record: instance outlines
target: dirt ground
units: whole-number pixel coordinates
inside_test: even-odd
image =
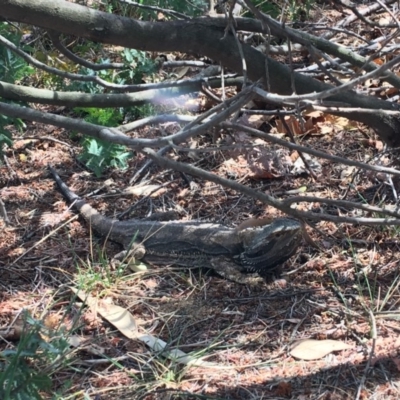
[[[36,366],[51,375],[53,390],[71,398],[82,398],[84,393],[98,399],[124,398],[147,399],[318,399],[394,399],[399,397],[399,314],[397,310],[399,278],[399,243],[396,228],[373,228],[321,222],[317,225],[320,233],[308,226],[307,231],[319,248],[304,242],[297,254],[282,267],[282,275],[271,282],[251,287],[227,281],[209,271],[151,267],[150,271],[138,276],[128,271],[121,274],[111,267],[108,260],[120,249],[118,245],[92,235],[88,226],[68,206],[49,175],[47,164],[53,165],[72,189],[85,198],[99,211],[111,217],[134,206],[132,217],[138,218],[160,211],[177,210],[183,219],[207,219],[233,226],[250,217],[277,216],[275,211],[236,192],[171,171],[163,171],[153,164],[147,172],[145,183],[167,185],[150,197],[122,193],[133,175],[145,162],[143,155],[135,155],[126,171],[109,170],[100,180],[90,174],[76,161],[77,143],[71,140],[67,132],[38,124],[30,124],[27,130],[6,153],[6,163],[0,167],[0,193],[9,221],[8,225],[1,218],[0,257],[1,278],[0,309],[1,327],[12,327],[24,309],[50,329],[63,329],[88,340],[103,351],[98,355],[83,345],[73,351],[66,365]],[[267,179],[251,179],[238,168],[238,180],[272,195],[306,186],[308,195],[357,200],[363,196],[369,203],[394,203],[392,189],[374,174],[347,172],[346,167],[319,160],[322,168],[315,181],[306,174],[279,173]],[[81,287],[95,296],[122,306],[131,312],[139,327],[186,353],[201,352],[207,360],[220,364],[220,369],[181,366],[150,350],[142,342],[128,339],[92,310],[81,308],[69,288]],[[303,144],[354,159],[363,160],[377,152],[373,146],[364,146],[362,133],[355,131],[303,137]],[[298,360],[289,353],[294,343],[307,338],[339,340],[349,345],[349,349],[331,353],[317,360]],[[224,154],[216,152],[199,157],[197,165],[226,177],[237,159],[227,163]],[[356,215],[358,211],[324,207],[314,204],[303,207],[337,215]],[[6,337],[1,344],[1,350],[15,346],[18,342]],[[174,154],[174,158],[181,161],[191,161],[186,154]],[[198,146],[207,146],[208,137]]]

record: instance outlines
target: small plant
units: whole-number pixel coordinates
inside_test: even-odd
[[[101,176],[105,169],[112,167],[120,169],[124,169],[128,166],[127,162],[132,156],[132,152],[127,151],[125,146],[110,143],[94,138],[85,136],[82,140],[83,151],[79,158],[88,168],[94,172],[97,177]],[[132,49],[124,49],[121,54],[126,65],[125,69],[117,72],[113,71],[100,71],[99,76],[111,82],[119,84],[136,84],[142,82],[144,76],[152,75],[155,69],[155,65],[145,52],[139,51]],[[144,114],[148,115],[151,111],[152,107],[141,106],[143,107],[113,108],[75,108],[74,111],[88,122],[104,126],[112,127],[121,124],[125,115],[129,114],[139,118]],[[91,82],[74,82],[69,89],[82,90],[92,93],[103,93],[104,89],[98,87]],[[88,74],[94,73],[89,70],[83,70]]]
[[[101,108],[97,108],[93,107],[85,108],[78,107],[74,108],[74,112],[78,114],[78,116],[82,117],[86,122],[106,126],[111,127],[120,124],[123,118],[122,109]]]
[[[122,52],[123,61],[127,66],[128,68],[119,74],[119,79],[121,79],[127,83],[133,84],[137,84],[141,83],[144,76],[152,75],[156,71],[156,66],[153,60],[147,56],[146,52],[125,48]]]
[[[0,72],[1,80],[10,83],[15,83],[25,78],[33,73],[34,69],[23,59],[8,48],[3,45],[0,45]],[[0,23],[0,35],[4,37],[18,47],[23,33],[15,30],[12,26],[7,23]],[[23,46],[23,50],[28,51],[31,49],[27,46]]]
[[[121,279],[126,273],[127,265],[122,263],[118,265],[110,264],[103,249],[98,249],[97,254],[96,254],[86,261],[80,260],[77,266],[77,286],[84,291],[91,291],[94,289],[105,288],[109,289],[113,287],[119,279]]]
[[[126,146],[110,143],[102,140],[89,137],[85,137],[82,142],[84,149],[83,153],[79,156],[79,160],[85,163],[88,168],[94,172],[97,177],[101,176],[105,169],[112,167],[120,169],[126,169],[128,165],[127,163],[133,153],[126,151]]]
[[[115,70],[102,70],[95,73],[93,70],[86,68],[79,69],[79,74],[91,76],[95,74],[106,81],[121,85],[128,84],[140,84],[146,76],[148,81],[149,79],[156,70],[157,66],[153,59],[149,58],[146,52],[140,51],[133,49],[124,49],[120,54],[120,56],[126,67],[126,68],[117,71]],[[104,93],[104,88],[92,82],[80,81],[72,81],[69,85],[65,86],[66,90],[81,91],[93,94]],[[98,63],[109,63],[110,59],[100,59]]]
[[[310,11],[312,7],[315,3],[315,0],[306,0],[302,1],[296,0],[291,0],[289,3],[289,7],[288,11],[289,13],[289,17],[291,21],[295,21],[297,20],[304,21],[309,18]]]
[[[127,161],[132,157],[132,153],[126,150],[126,146],[111,143],[98,139],[87,136],[84,136],[81,142],[83,147],[83,151],[79,158],[80,161],[84,162],[87,167],[94,172],[97,177],[101,176],[105,169],[112,167],[122,169],[127,168]],[[119,124],[123,118],[121,109],[109,109],[87,108],[75,108],[74,110],[79,114],[84,114],[85,121],[105,126],[114,126]]]
[[[50,390],[52,382],[49,375],[46,371],[48,366],[62,355],[68,347],[67,341],[62,337],[51,343],[44,340],[41,335],[44,333],[48,334],[47,330],[41,322],[33,319],[27,314],[24,315],[24,324],[19,342],[17,347],[13,349],[8,349],[0,352],[0,398],[3,400],[16,400],[14,399],[29,400],[33,399],[40,400],[42,399],[40,392]]]
[[[24,125],[22,121],[23,120],[10,118],[6,116],[0,114],[0,153],[1,155],[4,145],[9,145],[7,146],[11,147],[13,143],[12,139],[12,135],[11,133],[6,127],[14,123],[14,125],[18,125],[20,124]]]
[[[256,7],[262,12],[269,15],[273,18],[277,18],[280,14],[280,9],[278,5],[273,2],[272,2],[265,0],[254,0],[253,2]],[[246,11],[244,15],[246,17],[251,17],[251,13],[250,11]]]

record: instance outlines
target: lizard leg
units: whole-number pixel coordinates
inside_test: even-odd
[[[139,260],[143,258],[145,254],[145,248],[142,244],[134,243],[127,249],[122,251],[115,255],[111,261],[112,265],[117,266],[123,263],[127,265],[131,269],[135,271],[143,270],[137,266]]]
[[[238,265],[233,262],[228,257],[222,256],[217,256],[210,259],[211,264],[211,268],[217,272],[218,274],[227,279],[241,284],[259,284],[264,282],[264,279],[256,273],[242,273],[240,270]]]
[[[145,254],[145,247],[141,244],[134,243],[129,247],[131,248],[122,251],[118,253],[114,256],[114,259],[117,259],[123,261],[127,259],[132,260],[139,260],[143,258]]]

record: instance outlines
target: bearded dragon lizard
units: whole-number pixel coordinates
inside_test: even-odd
[[[127,252],[134,251],[135,258],[157,265],[174,265],[192,268],[204,267],[214,270],[220,275],[235,282],[244,283],[253,283],[262,279],[254,279],[254,275],[264,277],[271,275],[273,270],[294,255],[302,239],[302,226],[298,221],[287,218],[280,218],[264,225],[247,227],[245,223],[243,229],[230,228],[220,224],[186,221],[154,221],[142,219],[133,219],[121,221],[103,216],[85,201],[69,189],[54,169],[49,166],[50,171],[63,195],[78,211],[96,233],[122,245]]]

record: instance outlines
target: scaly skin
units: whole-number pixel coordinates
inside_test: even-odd
[[[191,268],[204,267],[213,269],[219,274],[228,279],[241,283],[254,282],[254,276],[249,276],[249,273],[257,273],[263,277],[269,275],[271,271],[291,257],[296,251],[302,240],[302,227],[300,223],[292,219],[285,218],[277,219],[267,225],[251,227],[240,230],[213,223],[169,221],[154,221],[135,219],[121,221],[108,218],[100,214],[84,200],[70,190],[54,169],[49,166],[50,171],[64,196],[79,212],[95,232],[104,237],[121,244],[129,251],[134,244],[136,257],[140,256],[144,261],[149,263],[175,265]]]

